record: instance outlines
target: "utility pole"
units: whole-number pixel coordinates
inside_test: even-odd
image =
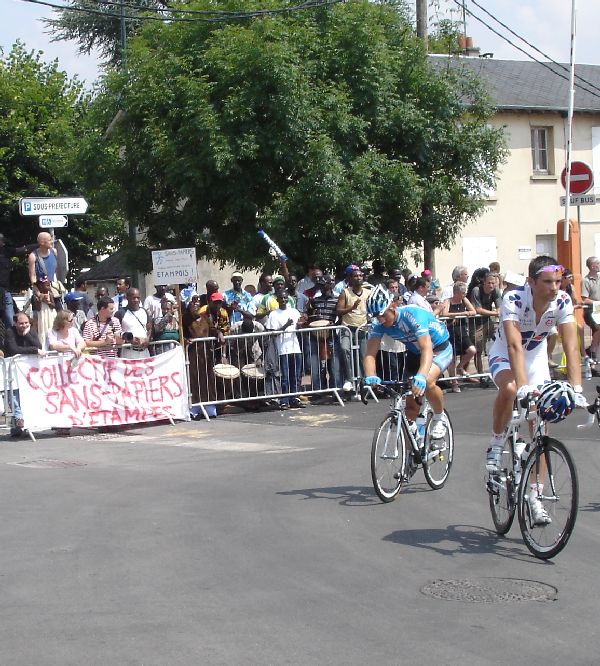
[[[428,27],[427,4],[427,0],[416,0],[416,31],[418,37],[422,38],[424,45],[426,51],[428,48]]]
[[[124,0],[120,0],[119,6],[120,10],[120,35],[121,57],[121,68],[124,72],[127,68],[127,35]],[[135,248],[137,241],[137,227],[134,221],[130,218],[128,221],[128,233],[130,245]],[[139,288],[139,275],[137,271],[134,271],[131,277],[133,287]],[[120,114],[125,114],[119,109],[117,116]]]
[[[427,4],[427,0],[416,0],[416,28],[417,36],[423,40],[423,44],[426,51],[428,50],[428,27]],[[435,276],[435,247],[430,238],[425,235],[423,242],[423,255],[425,268],[430,269]],[[421,212],[422,218],[428,218],[429,207],[422,207]]]

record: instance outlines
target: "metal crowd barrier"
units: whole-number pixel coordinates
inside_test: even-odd
[[[586,311],[593,310],[594,306],[586,304],[578,304],[575,309],[584,311],[582,324],[577,318],[576,321],[578,332],[578,340],[581,356],[582,378],[586,379],[590,379],[594,376],[599,376],[598,367],[599,360],[595,360],[588,356],[586,350],[591,344],[593,336],[593,330],[588,322],[585,318]],[[560,349],[561,355],[561,359],[559,363],[551,363],[551,369],[555,378],[563,379],[567,373],[567,367],[564,358],[564,354],[562,350],[562,343],[559,335],[555,349]],[[553,355],[549,355],[549,362],[552,362]]]
[[[495,334],[498,323],[498,316],[468,315],[458,313],[454,316],[439,317],[440,321],[444,322],[450,335],[450,341],[454,350],[454,360],[445,373],[444,381],[449,382],[455,387],[471,380],[478,380],[481,385],[486,387],[491,384],[492,378],[489,370],[488,355],[488,350],[495,338]],[[467,368],[473,363],[475,367],[476,372],[468,372]]]
[[[151,356],[156,356],[160,354],[171,350],[176,347],[181,346],[179,341],[173,340],[166,340],[162,341],[156,341],[150,342],[148,346]]]
[[[340,396],[343,384],[342,363],[342,334],[351,340],[350,330],[343,326],[326,326],[314,328],[310,327],[292,331],[260,332],[226,336],[222,344],[214,337],[196,338],[187,342],[185,351],[189,382],[190,408],[197,408],[205,418],[209,418],[207,406],[236,403],[259,403],[266,401],[276,401],[280,405],[287,405],[300,395],[332,394],[340,405],[344,404]]]
[[[9,359],[5,359],[4,357],[0,357],[0,367],[2,391],[2,413],[0,416],[0,423],[2,427],[8,427],[11,414],[12,401],[10,399],[10,384]]]
[[[493,338],[497,324],[497,317],[459,315],[454,317],[438,317],[447,325],[458,362],[451,364],[441,382],[449,383],[453,386],[476,379],[482,386],[488,386],[492,380],[487,359],[487,352]],[[403,377],[405,346],[385,335],[377,359],[377,375],[384,380],[397,380]],[[352,364],[353,373],[351,379],[355,391],[358,391],[358,382],[363,375],[361,362],[365,352],[369,327],[366,325],[358,328],[348,329],[352,334],[351,342]],[[465,354],[469,355],[468,364],[475,363],[476,372],[456,372],[460,365],[460,357]]]

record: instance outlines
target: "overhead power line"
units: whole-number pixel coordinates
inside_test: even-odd
[[[569,67],[563,63],[560,63],[556,61],[550,56],[538,48],[516,32],[492,14],[475,0],[471,0],[472,4],[476,6],[497,23],[528,46],[545,58],[546,58],[555,65],[567,72],[569,72]],[[600,92],[600,87],[576,73],[575,77],[592,88]]]
[[[546,62],[539,60],[529,53],[491,26],[484,20],[478,16],[471,10],[465,7],[465,11],[469,15],[499,37],[521,52],[527,57],[547,69],[555,75],[569,82],[569,77],[554,69]],[[585,87],[580,83],[576,86],[583,91],[595,97],[600,98],[600,95],[593,90]],[[464,6],[462,0],[452,0],[455,4],[462,8]]]
[[[326,7],[344,2],[344,0],[311,0],[297,5],[272,9],[234,12],[228,14],[209,17],[188,16],[184,17],[158,16],[148,16],[147,14],[131,15],[74,6],[59,4],[45,0],[20,0],[24,2],[51,7],[51,8],[66,11],[70,11],[119,19],[123,18],[136,21],[155,21],[172,23],[183,22],[190,23],[197,22],[210,23],[249,19],[258,17]],[[153,11],[149,8],[145,7],[139,11]],[[111,2],[110,4],[121,6],[119,2]],[[160,12],[167,12],[172,11],[166,8]]]

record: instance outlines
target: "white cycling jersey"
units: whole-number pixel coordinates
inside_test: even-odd
[[[504,295],[500,312],[500,323],[496,335],[496,339],[489,350],[489,366],[493,379],[501,370],[510,369],[507,345],[503,328],[503,321],[514,321],[519,324],[529,384],[538,386],[550,379],[547,360],[547,338],[554,328],[562,324],[574,322],[573,305],[572,299],[566,292],[559,290],[557,297],[550,303],[538,322],[533,307],[533,296],[529,284],[510,291]]]

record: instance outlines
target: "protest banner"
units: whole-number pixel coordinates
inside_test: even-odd
[[[84,427],[97,427],[149,422],[167,419],[189,420],[186,371],[183,349],[178,347],[153,357],[141,359],[108,358],[84,354],[76,365],[71,363],[71,357],[63,356],[41,358],[33,355],[14,357],[14,370],[19,390],[20,402],[26,427],[32,431],[79,426]]]

